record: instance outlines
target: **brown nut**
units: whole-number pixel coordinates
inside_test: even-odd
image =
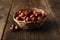
[[[19,17],[17,15],[16,20],[19,20]]]
[[[29,21],[31,19],[28,17],[26,17],[25,22]]]
[[[21,17],[20,13],[18,16],[19,17]]]
[[[38,13],[36,13],[35,15],[37,18],[38,14]]]
[[[25,16],[27,16],[29,14],[26,12],[24,12]]]
[[[22,17],[21,17],[24,21],[26,18],[26,16]]]
[[[36,21],[36,18],[34,17],[31,18],[32,21]]]
[[[37,18],[38,21],[41,21],[42,19],[41,15],[40,17],[39,15]]]
[[[19,17],[19,20],[23,21],[23,18],[21,17]]]
[[[24,15],[24,13],[21,13],[20,16],[23,17]]]
[[[27,8],[24,12],[25,16],[29,15],[28,14],[28,12]]]
[[[11,30],[9,31],[14,31],[14,29],[15,25],[11,25],[9,29]]]
[[[18,13],[21,14],[21,10],[19,10]]]
[[[28,11],[29,12],[33,12],[30,8]]]
[[[34,11],[33,10],[33,14],[36,14],[38,12]]]
[[[18,31],[20,28],[17,26],[15,26],[15,31]]]
[[[42,16],[42,13],[38,13],[38,16]]]
[[[24,20],[20,17],[16,17],[16,20]]]
[[[44,18],[48,15],[46,13],[42,13],[42,17]]]
[[[33,12],[29,9],[30,10],[25,10],[24,15],[25,13],[25,16],[29,17],[32,13]]]
[[[28,11],[29,15],[29,16],[33,14],[33,11],[31,9]]]
[[[34,17],[34,15],[30,15],[30,18]]]

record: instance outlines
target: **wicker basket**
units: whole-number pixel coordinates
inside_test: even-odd
[[[25,21],[16,20],[14,17],[16,15],[13,15],[13,19],[19,26],[20,28],[25,29],[30,28],[28,29],[40,28],[42,24],[46,21],[47,17],[47,16],[41,21],[31,22],[33,21],[23,22]],[[44,12],[42,9],[33,8],[31,9],[35,10],[39,12],[43,11]],[[46,12],[46,14],[47,14],[47,13]]]

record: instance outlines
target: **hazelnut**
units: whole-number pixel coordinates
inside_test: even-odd
[[[42,13],[42,17],[45,18],[47,15],[44,13]]]
[[[14,29],[15,25],[11,25],[10,27],[10,31],[14,31]]]
[[[21,10],[19,10],[18,13],[21,14]]]
[[[38,13],[36,13],[35,15],[37,18],[38,14]]]
[[[17,15],[16,20],[19,20],[19,17]]]
[[[30,18],[34,17],[34,15],[30,15]]]
[[[34,17],[32,17],[31,20],[34,21],[37,19]]]
[[[22,17],[21,17],[24,21],[26,18],[26,16]]]
[[[24,19],[22,17],[18,17],[20,18],[18,19],[22,21]]]
[[[33,14],[36,14],[36,11],[33,11]]]
[[[24,13],[21,13],[20,15],[21,17],[24,16]]]
[[[37,17],[38,21],[41,21],[43,19],[41,18],[43,17],[39,16]]]
[[[16,17],[16,20],[24,20],[20,17]]]
[[[18,31],[19,29],[19,27],[17,26],[15,26],[15,30]]]
[[[26,17],[28,14],[29,13],[25,11],[24,13]]]
[[[38,16],[42,16],[42,13],[38,13]]]
[[[32,12],[32,10],[30,9],[27,11]]]
[[[25,16],[29,17],[32,13],[32,11],[30,10],[28,11],[26,11],[24,12]]]
[[[31,19],[28,17],[26,17],[25,22],[29,21]]]
[[[21,17],[20,13],[18,16],[19,17]]]
[[[29,12],[29,16],[33,14],[33,11],[31,10],[29,10],[28,14]]]

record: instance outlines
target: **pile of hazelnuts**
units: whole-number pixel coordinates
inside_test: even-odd
[[[45,12],[37,12],[36,10],[28,9],[21,9],[23,10],[18,10],[20,11],[16,12],[14,17],[17,21],[18,20],[26,22],[33,21],[34,22],[35,21],[39,21],[37,22],[41,21],[47,16]],[[11,31],[16,31],[21,30],[19,29],[21,28],[16,25],[11,25],[10,28]]]
[[[39,21],[43,20],[46,16],[46,14],[44,13],[38,12],[34,10],[30,9],[24,9],[20,10],[14,14],[16,15],[14,16],[16,20],[25,21],[23,22],[34,21]]]
[[[15,32],[21,30],[19,29],[21,28],[16,25],[12,24],[10,27],[10,31],[14,31]]]

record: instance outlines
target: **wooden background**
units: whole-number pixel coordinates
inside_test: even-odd
[[[0,39],[3,40],[60,40],[60,15],[59,17],[60,13],[60,1],[58,0],[0,0]],[[30,30],[32,31],[26,30],[21,30],[17,32],[10,32],[9,28],[11,24],[16,24],[17,25],[13,20],[12,16],[13,16],[14,13],[20,9],[24,9],[22,8],[40,8],[44,10],[48,13],[48,17],[44,24],[43,23],[42,27],[36,30]]]

